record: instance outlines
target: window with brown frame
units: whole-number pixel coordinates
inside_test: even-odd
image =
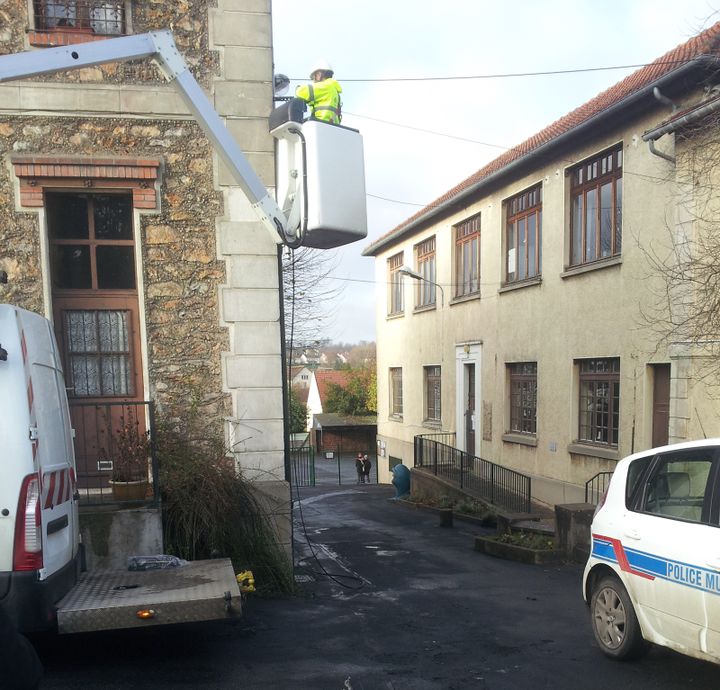
[[[425,403],[424,416],[424,421],[436,423],[441,423],[441,366],[425,366],[424,371]]]
[[[57,290],[134,290],[136,286],[134,246],[132,219],[133,208],[131,194],[98,194],[46,193],[46,206],[50,236],[50,253],[53,288]]]
[[[537,362],[525,362],[509,364],[508,369],[510,384],[510,431],[515,433],[535,435],[537,430],[536,418],[537,414]]]
[[[621,145],[585,161],[571,170],[570,266],[576,266],[586,264],[598,260],[620,255],[622,242],[622,177],[623,151]]]
[[[422,307],[435,305],[436,301],[436,257],[435,250],[436,244],[435,237],[433,236],[416,245],[415,249],[417,272],[422,276],[422,280],[417,281],[416,292],[416,307]]]
[[[616,447],[618,443],[619,421],[620,358],[600,358],[579,360],[579,424],[578,441]]]
[[[124,0],[33,0],[34,16],[34,29],[38,31],[82,31],[99,35],[120,35],[126,33],[126,12]]]
[[[455,227],[455,296],[459,297],[479,292],[480,286],[480,213]]]
[[[541,243],[542,235],[541,227],[542,213],[541,184],[538,184],[530,189],[512,197],[505,202],[506,222],[506,231],[505,238],[506,248],[505,279],[508,284],[536,277],[541,275],[542,255]]]
[[[390,416],[396,418],[402,418],[403,414],[403,397],[402,374],[402,368],[398,367],[393,367],[389,369],[390,375]]]
[[[403,296],[403,287],[402,276],[398,271],[403,265],[403,254],[402,252],[393,256],[388,259],[388,284],[389,288],[388,315],[395,315],[400,314],[404,311]]]

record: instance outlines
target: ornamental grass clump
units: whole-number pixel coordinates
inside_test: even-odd
[[[159,462],[165,543],[167,552],[188,560],[226,557],[231,559],[236,572],[252,570],[259,593],[272,594],[289,593],[293,587],[292,566],[279,544],[278,537],[270,516],[259,500],[257,490],[237,472],[222,440],[210,438],[191,438],[188,432],[160,428],[157,449]]]

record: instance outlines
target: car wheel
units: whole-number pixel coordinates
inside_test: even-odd
[[[625,588],[618,578],[613,576],[607,576],[602,578],[594,589],[591,599],[591,609],[593,633],[598,644],[606,655],[619,660],[635,658],[642,654],[647,646],[643,639],[639,623],[629,596]]]

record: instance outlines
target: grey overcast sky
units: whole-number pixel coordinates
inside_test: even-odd
[[[630,74],[635,69],[616,69],[536,76],[431,81],[426,78],[510,74],[588,69],[648,63],[720,19],[720,0],[445,0],[272,0],[275,71],[291,77],[291,90],[305,81],[315,59],[328,59],[343,87],[343,124],[360,130],[364,139],[368,220],[368,239],[339,249],[333,281],[346,286],[335,308],[334,326],[321,335],[349,343],[375,339],[374,276],[372,258],[360,257],[363,248],[491,160]],[[418,81],[350,81],[413,78]]]

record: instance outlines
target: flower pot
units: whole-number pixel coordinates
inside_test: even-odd
[[[116,501],[141,501],[145,500],[149,486],[149,482],[146,478],[140,480],[125,482],[110,480],[109,483],[112,487],[113,497]]]

